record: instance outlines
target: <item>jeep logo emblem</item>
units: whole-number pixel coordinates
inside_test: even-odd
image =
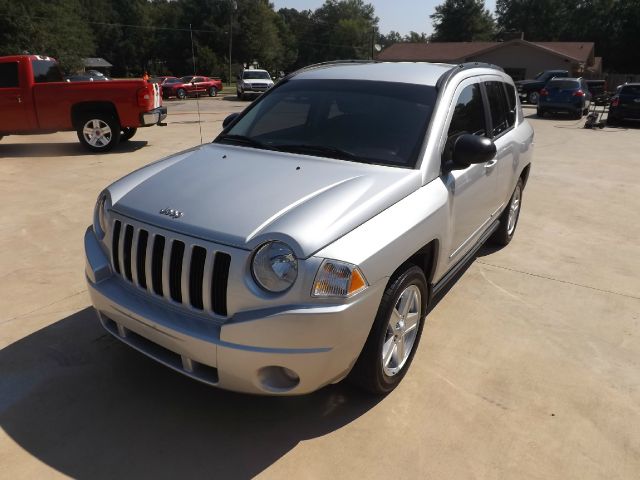
[[[184,214],[183,212],[175,209],[165,208],[164,208],[158,212],[160,213],[160,214],[169,216],[173,219],[177,219],[183,216]]]

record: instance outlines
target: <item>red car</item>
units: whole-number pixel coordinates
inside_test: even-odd
[[[169,83],[167,80],[162,85],[162,94],[164,98],[176,97],[180,99],[184,99],[188,96],[204,95],[206,94],[212,97],[216,96],[218,92],[222,89],[222,81],[219,79],[213,79],[209,77],[201,76],[184,76],[176,82]]]
[[[105,82],[66,82],[56,61],[49,57],[36,55],[0,56],[0,137],[10,135],[49,133],[60,131],[76,131],[80,143],[92,152],[104,152],[113,148],[118,142],[130,139],[136,132],[137,128],[160,124],[166,118],[167,110],[162,104],[159,86],[140,79],[124,80],[113,80]]]

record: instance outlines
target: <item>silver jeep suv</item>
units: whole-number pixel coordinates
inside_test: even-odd
[[[496,67],[482,64],[451,65],[420,63],[344,62],[311,66],[289,76],[242,112],[226,118],[223,132],[211,143],[174,155],[136,171],[107,187],[97,200],[93,225],[85,232],[86,274],[91,298],[103,327],[120,340],[169,367],[198,380],[226,389],[259,394],[303,394],[348,377],[377,395],[391,391],[404,377],[415,354],[430,304],[487,239],[506,246],[514,235],[530,168],[533,130],[523,116],[512,79]]]

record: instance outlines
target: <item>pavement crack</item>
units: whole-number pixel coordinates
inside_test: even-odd
[[[599,288],[583,284],[560,279],[552,277],[516,269],[493,264],[477,260],[475,261],[480,264],[497,268],[534,277],[557,282],[570,285],[601,292],[638,300],[640,300],[640,297],[629,294]]]
[[[12,321],[35,313],[56,304],[83,293],[88,291],[86,289],[82,289],[72,294],[60,299],[54,301],[30,311],[23,313],[17,315],[11,318],[4,320],[0,320],[0,325],[8,323]]]

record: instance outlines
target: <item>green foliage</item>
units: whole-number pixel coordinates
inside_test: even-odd
[[[436,6],[435,13],[430,16],[433,21],[434,33],[432,37],[433,41],[451,42],[456,41],[482,41],[493,40],[495,29],[495,24],[490,12],[486,9],[484,0],[446,0],[441,4]]]

